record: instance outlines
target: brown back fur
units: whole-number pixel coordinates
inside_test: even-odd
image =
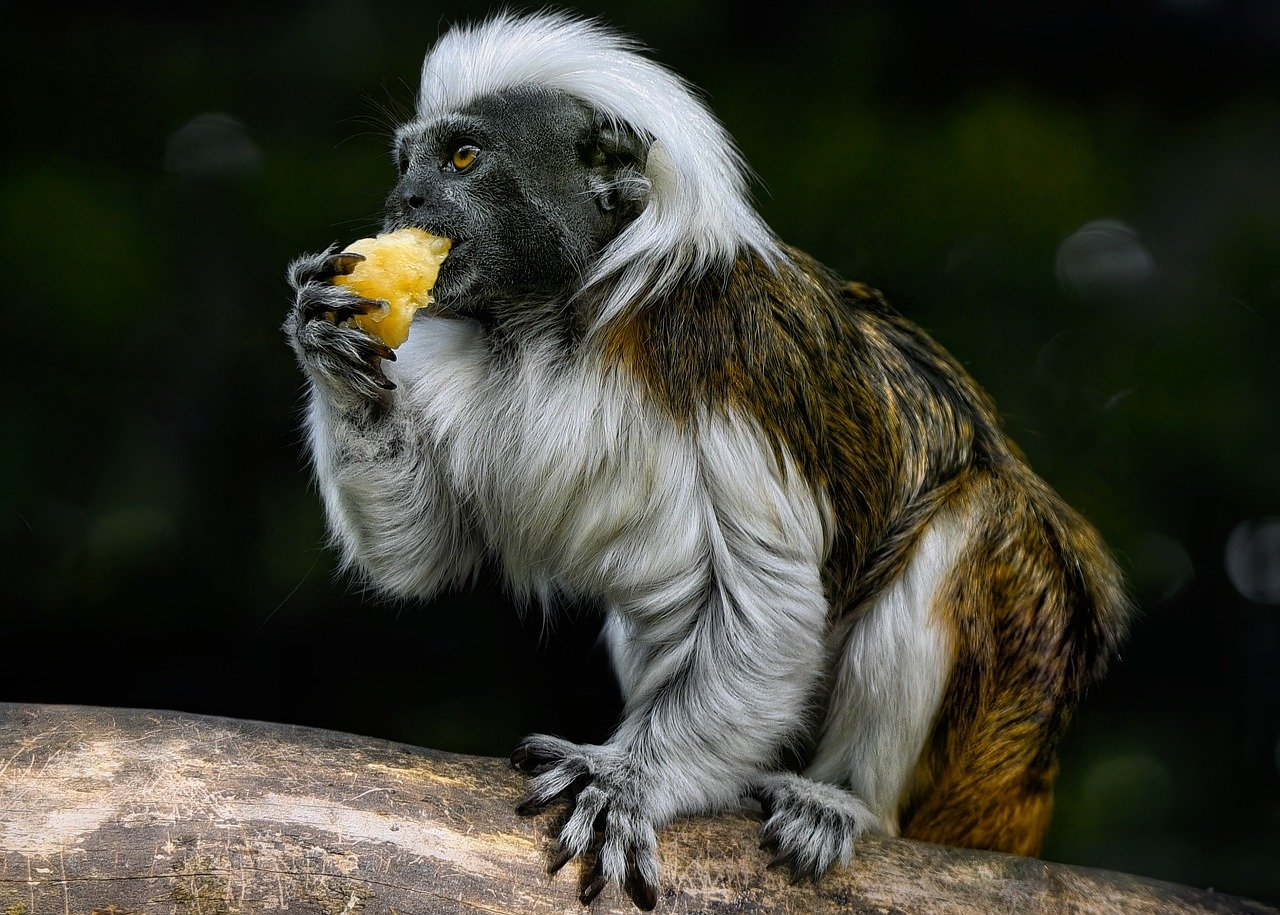
[[[1085,685],[1102,672],[1124,631],[1128,608],[1114,564],[1097,534],[1032,473],[1004,432],[992,402],[954,358],[866,286],[842,283],[812,259],[793,249],[794,270],[743,259],[727,274],[706,276],[613,322],[601,340],[605,361],[635,376],[679,423],[695,423],[700,410],[737,409],[754,417],[779,453],[789,453],[805,479],[828,498],[837,529],[822,575],[833,618],[857,613],[900,574],[935,513],[943,509],[971,511],[977,525],[934,611],[954,635],[956,663],[901,822],[906,835],[930,841],[1028,854],[1037,854],[1051,808],[1057,740]]]

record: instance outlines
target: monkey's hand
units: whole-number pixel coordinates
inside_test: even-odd
[[[763,776],[747,793],[760,803],[766,820],[762,833],[761,848],[775,852],[769,867],[788,866],[794,883],[806,879],[817,880],[835,866],[846,866],[851,859],[856,839],[867,832],[879,829],[880,822],[863,801],[848,791],[834,785],[817,782],[789,772]]]
[[[385,343],[357,328],[343,324],[351,317],[382,308],[377,301],[362,298],[345,287],[331,285],[334,276],[349,274],[364,258],[360,254],[338,253],[335,245],[320,253],[301,257],[290,264],[286,275],[296,298],[283,328],[303,367],[312,379],[340,399],[354,398],[365,403],[386,403],[386,394],[396,386],[387,379],[381,367],[381,360],[395,360],[395,354]]]
[[[515,808],[520,815],[534,815],[560,800],[571,800],[574,809],[560,831],[558,848],[548,871],[554,874],[575,857],[583,856],[593,859],[579,898],[584,905],[591,903],[610,881],[622,886],[639,909],[650,910],[656,906],[659,870],[650,789],[643,771],[630,760],[623,747],[580,745],[548,735],[534,735],[525,739],[510,757],[514,766],[533,775],[526,798]]]

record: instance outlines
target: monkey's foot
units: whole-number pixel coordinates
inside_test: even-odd
[[[534,735],[525,739],[511,756],[513,766],[533,775],[525,798],[515,809],[520,815],[534,815],[559,800],[570,800],[574,808],[559,834],[558,846],[548,872],[555,873],[577,856],[592,859],[579,899],[584,905],[591,903],[610,881],[622,886],[637,907],[648,911],[656,906],[659,874],[655,829],[642,773],[626,757],[618,747],[581,745],[546,735]]]
[[[834,785],[814,781],[795,774],[783,773],[764,777],[751,788],[749,794],[760,802],[766,818],[762,833],[761,847],[776,852],[768,866],[787,865],[795,882],[806,878],[817,880],[835,865],[847,865],[852,857],[854,842],[862,833],[879,828],[879,821],[862,800],[851,793]]]

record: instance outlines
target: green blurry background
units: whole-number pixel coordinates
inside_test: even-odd
[[[581,7],[639,35],[664,60],[703,87],[759,174],[759,207],[779,233],[849,276],[878,286],[961,358],[994,395],[1034,466],[1102,529],[1123,562],[1142,611],[1120,665],[1090,697],[1065,745],[1059,805],[1045,856],[1280,900],[1280,332],[1280,4],[1218,1],[958,5],[949,11],[897,1],[825,6],[793,1],[762,15],[722,2],[651,2]],[[389,129],[410,107],[421,55],[446,22],[484,9],[415,3],[224,4],[159,11],[120,4],[7,8],[0,40],[7,139],[0,148],[0,234],[9,343],[0,525],[8,561],[3,700],[160,707],[325,726],[460,751],[503,755],[530,729],[600,741],[615,721],[619,702],[589,614],[567,611],[546,628],[536,611],[522,620],[492,583],[424,605],[380,602],[336,576],[298,434],[302,381],[278,329],[289,301],[282,268],[297,253],[372,232],[393,173],[387,153]]]

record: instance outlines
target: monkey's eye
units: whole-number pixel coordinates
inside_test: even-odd
[[[458,147],[453,153],[450,159],[449,164],[452,170],[459,172],[463,171],[470,167],[475,161],[480,150],[476,146],[467,144]]]
[[[396,163],[399,174],[403,176],[407,173],[410,163],[410,158],[406,150],[399,150],[396,155]]]

